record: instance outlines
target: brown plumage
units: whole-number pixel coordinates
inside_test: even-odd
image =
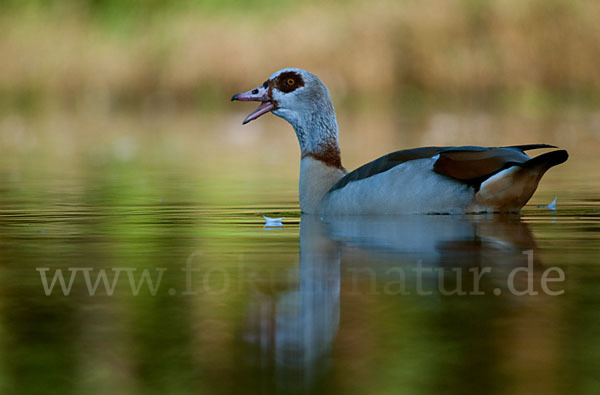
[[[326,166],[345,171],[341,161],[340,150],[336,145],[326,145],[317,152],[309,152],[302,154],[301,159],[308,157],[318,160],[325,164]]]

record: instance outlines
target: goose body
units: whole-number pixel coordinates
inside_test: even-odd
[[[274,74],[258,88],[233,96],[231,100],[260,101],[260,106],[244,120],[244,124],[270,112],[288,121],[294,127],[301,149],[299,199],[302,212],[312,214],[336,215],[423,214],[459,214],[481,212],[518,212],[533,195],[541,178],[548,169],[567,160],[568,154],[563,150],[554,150],[532,158],[524,152],[531,150],[557,148],[546,144],[539,144],[503,147],[423,147],[393,152],[347,173],[341,163],[336,116],[327,88],[314,74],[300,69],[283,69]]]

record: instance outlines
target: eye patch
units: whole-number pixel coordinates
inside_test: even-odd
[[[304,86],[304,82],[301,75],[293,71],[288,71],[283,73],[282,73],[276,78],[274,82],[276,88],[282,92],[287,93],[294,91],[300,87]]]

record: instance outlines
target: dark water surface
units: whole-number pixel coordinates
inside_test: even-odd
[[[23,155],[3,160],[0,182],[0,385],[1,393],[93,393],[130,394],[345,393],[349,394],[446,393],[514,393],[529,394],[600,393],[600,202],[596,193],[599,182],[586,172],[599,160],[591,155],[564,171],[550,174],[521,216],[416,216],[373,218],[322,218],[300,215],[295,198],[296,179],[270,162],[260,169],[250,167],[239,171],[180,164],[189,157],[156,160],[156,154],[147,153],[144,160],[124,161],[130,153],[126,147],[108,159],[89,152],[65,163],[37,157],[33,164]],[[285,218],[281,227],[265,227],[262,215]],[[549,203],[558,194],[557,211],[537,206]],[[55,277],[60,269],[64,283]]]

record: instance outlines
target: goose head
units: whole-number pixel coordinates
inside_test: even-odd
[[[261,85],[256,88],[246,92],[234,95],[231,100],[248,101],[257,101],[261,102],[257,109],[248,115],[242,123],[245,124],[256,119],[269,112],[288,121],[293,127],[300,143],[302,154],[318,153],[324,149],[338,148],[338,128],[334,108],[327,88],[316,75],[304,70],[296,68],[286,68],[276,72]]]

